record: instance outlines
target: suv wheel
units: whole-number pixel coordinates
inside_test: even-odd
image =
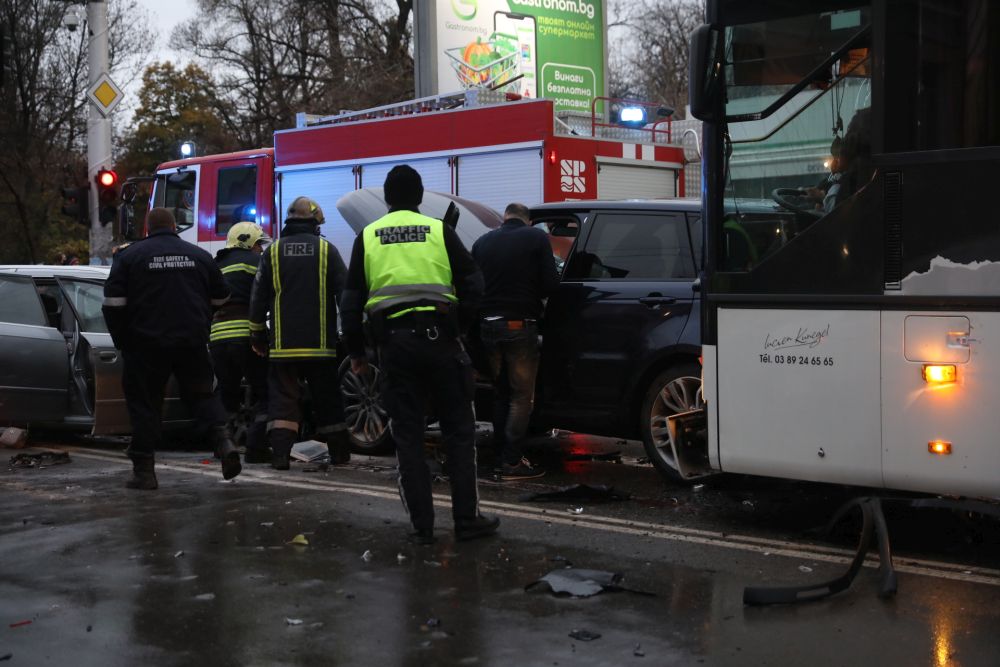
[[[391,453],[395,447],[389,429],[389,417],[381,402],[381,375],[379,369],[370,363],[370,375],[366,378],[359,377],[350,370],[350,359],[344,359],[339,368],[340,383],[346,424],[350,436],[352,448],[357,453],[373,455]]]
[[[676,413],[704,406],[701,393],[701,372],[697,364],[688,362],[676,365],[658,374],[648,387],[642,404],[640,415],[640,430],[647,455],[654,466],[669,482],[686,483],[685,479],[680,476],[670,443],[667,425],[667,418]]]

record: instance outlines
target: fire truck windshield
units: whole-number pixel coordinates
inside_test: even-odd
[[[197,175],[192,171],[157,174],[154,186],[152,207],[163,207],[168,209],[174,214],[177,224],[178,231],[182,232],[192,227],[195,221],[195,192]]]

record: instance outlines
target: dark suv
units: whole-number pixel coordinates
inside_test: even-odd
[[[675,199],[642,201],[576,201],[540,205],[532,209],[532,223],[547,230],[561,275],[559,290],[548,301],[542,328],[542,349],[533,423],[539,429],[557,428],[616,437],[642,439],[652,462],[666,477],[678,480],[667,433],[667,415],[696,407],[700,398],[700,315],[695,283],[700,261],[700,201]],[[365,382],[349,373],[345,360],[342,382],[348,421],[356,449],[375,453],[391,447],[386,414],[379,404],[377,374]],[[488,409],[490,400],[478,400],[476,405]],[[477,341],[469,341],[474,358]],[[489,417],[480,410],[479,419]]]
[[[532,209],[532,223],[547,230],[562,274],[559,290],[547,301],[534,421],[537,425],[617,437],[642,439],[652,463],[667,476],[678,480],[667,434],[666,416],[696,406],[700,398],[700,319],[696,283],[700,260],[700,202],[695,200],[657,200],[653,201],[581,201],[540,205]]]

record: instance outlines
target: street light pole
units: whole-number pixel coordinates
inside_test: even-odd
[[[103,115],[94,104],[88,104],[87,146],[88,160],[88,182],[91,194],[89,199],[90,231],[90,264],[109,264],[111,255],[111,227],[102,226],[99,219],[99,206],[96,176],[101,167],[112,167],[111,140],[111,120]],[[103,74],[107,72],[109,64],[108,37],[108,17],[106,0],[88,0],[87,5],[88,53],[88,65],[89,83],[92,87]]]

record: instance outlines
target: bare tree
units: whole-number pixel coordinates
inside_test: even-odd
[[[0,247],[2,261],[38,261],[45,258],[48,248],[65,240],[86,235],[86,230],[55,215],[61,187],[78,185],[86,179],[85,159],[87,64],[87,32],[85,27],[72,33],[62,27],[65,12],[77,9],[70,4],[56,0],[0,0],[0,21],[10,45],[5,51],[3,89],[0,93],[0,137],[4,148],[0,153],[0,233],[6,241]],[[112,73],[127,73],[141,58],[150,40],[143,13],[137,10],[135,0],[112,0],[110,7],[110,48]]]
[[[643,0],[631,7],[622,22],[627,26],[616,41],[617,53],[611,60],[610,80],[612,89],[649,100],[664,102],[677,109],[683,109],[688,100],[688,54],[690,35],[705,19],[705,0]]]
[[[199,0],[199,15],[175,31],[174,41],[187,47],[216,76],[220,93],[217,108],[232,133],[246,146],[270,143],[274,130],[292,126],[297,111],[328,112],[391,101],[407,95],[412,88],[413,67],[408,24],[413,0],[395,0],[394,5],[373,0]]]

